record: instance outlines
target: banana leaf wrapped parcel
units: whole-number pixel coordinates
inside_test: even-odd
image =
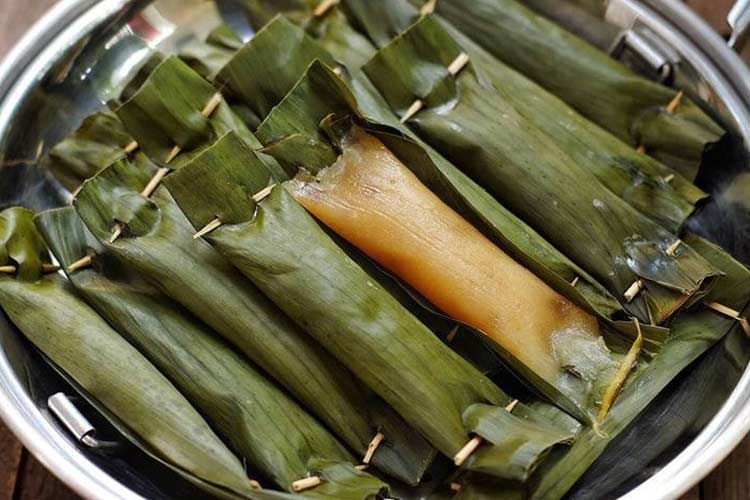
[[[261,114],[274,110],[258,131],[264,142],[269,144],[267,152],[277,157],[291,177],[302,161],[310,168],[313,163],[312,157],[321,151],[325,152],[325,141],[319,141],[318,122],[331,113],[349,113],[363,118],[352,93],[342,85],[336,86],[337,76],[327,85],[307,86],[310,74],[322,74],[318,65],[303,79],[289,98],[278,104],[298,78],[294,65],[300,71],[317,56],[328,55],[298,28],[282,18],[277,18],[259,32],[256,38],[247,44],[229,65],[219,73],[224,88],[228,88]],[[466,214],[504,247],[514,254],[523,253],[521,260],[546,279],[550,280],[575,302],[584,303],[586,308],[596,310],[604,322],[619,308],[618,304],[579,269],[567,280],[558,278],[548,267],[574,266],[499,205],[436,153],[421,149],[408,141],[402,141],[400,151],[412,159],[409,166],[421,179],[460,213]],[[533,384],[544,394],[584,420],[588,418],[586,397],[575,391],[575,403],[541,379]],[[261,79],[255,65],[268,60],[282,60],[288,62],[281,69],[267,68]],[[646,333],[648,344],[658,344],[661,332],[650,327]],[[290,143],[319,144],[323,147],[312,146],[301,152],[300,148],[284,147]],[[610,326],[627,330],[625,334],[631,334],[632,323],[618,323]],[[576,287],[570,287],[570,281],[576,276],[581,276]],[[536,371],[524,372],[527,378],[537,378]],[[291,151],[291,158],[284,159],[284,150]],[[369,110],[374,101],[363,99]],[[408,133],[408,129],[399,125],[394,117],[397,127]],[[324,71],[317,83],[329,76]],[[328,148],[329,159],[336,155]],[[377,109],[375,115],[388,114]],[[435,162],[424,156],[427,151]],[[536,259],[544,260],[542,266]],[[390,142],[399,141],[395,136]]]
[[[142,447],[198,485],[229,496],[250,498],[252,487],[239,460],[221,441],[199,413],[153,365],[106,323],[98,314],[75,295],[66,280],[57,273],[42,275],[43,271],[50,268],[46,247],[33,222],[34,213],[22,208],[10,208],[0,214],[0,264],[15,267],[15,275],[0,275],[0,305],[23,334],[52,362],[134,434]]]
[[[528,237],[535,247],[547,249],[544,263],[562,259],[550,245],[513,218],[496,203],[480,195],[482,191],[456,174],[449,164],[438,165],[416,144],[381,124],[367,124],[367,132],[386,144],[404,160],[397,176],[388,176],[392,185],[411,184],[404,194],[393,195],[399,200],[374,211],[378,214],[387,213],[388,206],[406,207],[410,196],[423,191],[422,182],[458,214],[469,214],[468,220],[478,224],[500,249],[506,249],[534,271],[541,280],[552,280],[560,294],[575,302],[579,285],[561,284],[546,266],[534,261],[536,255],[525,253],[527,248],[514,246],[515,242]],[[258,133],[263,142],[269,144],[265,151],[278,158],[283,167],[292,173],[301,166],[311,174],[316,174],[335,162],[341,150],[339,138],[331,142],[332,124],[328,118],[334,115],[345,122],[347,116],[363,119],[356,107],[355,98],[344,81],[319,62],[315,62],[285,99],[265,120]],[[508,336],[492,335],[497,330],[496,325],[479,335],[482,340],[491,339],[491,346],[539,392],[584,422],[594,419],[597,398],[611,377],[604,373],[605,365],[612,366],[617,362],[604,353],[599,359],[602,363],[594,367],[582,356],[565,356],[570,369],[560,371],[560,366],[551,360],[550,339],[539,340],[545,346],[538,351],[522,349]],[[376,230],[366,232],[387,246],[419,249],[420,241],[408,243],[413,235],[421,234],[419,228],[394,239],[397,229],[387,229],[378,238]],[[611,340],[621,347],[625,337],[633,333],[626,329],[620,333],[623,324],[612,324],[606,316],[599,316]],[[368,158],[368,152],[378,150],[377,146],[356,154],[365,163],[371,163],[373,173],[390,152],[376,153]],[[369,185],[367,178],[361,178],[356,193],[381,193],[377,200],[394,190]],[[433,214],[437,220],[446,221],[456,216],[431,200]],[[453,279],[457,282],[471,283],[487,297],[497,294],[478,285],[474,277],[464,275]],[[650,328],[646,332],[647,341],[657,350],[663,332]],[[468,322],[470,327],[481,329],[489,325],[480,325],[476,317],[450,314],[452,319]],[[394,218],[393,228],[405,228],[410,223],[408,214]],[[370,218],[357,222],[353,226],[371,228],[379,216],[372,214]],[[408,284],[417,288],[424,284],[428,293],[436,291],[431,285],[440,280],[430,278],[426,282]],[[524,271],[518,271],[529,279],[520,287],[532,289],[540,283]],[[436,247],[447,247],[448,227],[438,231],[442,244],[432,243]],[[388,265],[394,259],[390,257],[379,263],[397,274],[398,270]],[[578,364],[579,372],[588,372],[587,383],[575,375]],[[419,263],[413,263],[413,269],[425,269],[425,263],[420,255]],[[531,322],[522,320],[525,325],[515,329],[521,334]],[[416,225],[430,228],[431,218]],[[439,302],[442,293],[428,298],[434,303]],[[414,174],[421,182],[403,181]],[[354,201],[342,202],[342,207],[354,207]],[[455,266],[443,263],[436,266],[451,268]],[[361,206],[357,213],[367,213],[367,209]],[[404,174],[404,167],[410,170],[411,174]],[[424,241],[430,241],[430,236],[424,236]]]
[[[644,323],[661,324],[681,309],[700,300],[720,274],[708,262],[673,235],[636,211],[580,166],[562,149],[514,110],[500,89],[484,83],[464,56],[465,52],[433,16],[426,16],[387,46],[365,67],[365,71],[393,108],[419,135],[484,187],[504,205],[518,215],[627,304],[626,309]],[[469,65],[454,76],[449,69],[458,59]],[[417,114],[410,113],[416,101],[421,105]],[[492,126],[498,118],[503,121]]]
[[[390,437],[375,453],[371,464],[408,484],[416,484],[432,460],[434,452],[423,439],[411,432],[390,408],[364,388],[350,373],[296,326],[269,300],[205,242],[194,239],[192,227],[163,187],[157,189],[149,199],[140,194],[158,169],[152,165],[150,169],[120,161],[85,183],[75,200],[74,204],[84,223],[110,254],[146,278],[164,293],[214,329],[287,390],[309,411],[326,424],[339,439],[357,453],[364,455],[370,442],[381,430]],[[111,228],[118,223],[126,227],[122,237],[110,243]]]
[[[463,0],[437,0],[435,11],[505,62],[531,78],[578,110],[585,116],[633,146],[642,146],[656,158],[677,169],[689,180],[694,179],[706,148],[719,141],[725,132],[688,97],[679,98],[676,91],[641,77],[616,60],[514,0],[476,0],[468,10]],[[425,0],[411,0],[417,5],[424,6]]]
[[[209,422],[254,471],[284,490],[291,491],[293,483],[310,475],[314,464],[323,459],[334,465],[357,462],[319,423],[221,340],[208,328],[116,260],[108,256],[99,243],[87,230],[72,207],[47,211],[37,216],[36,223],[57,259],[66,270],[83,256],[94,255],[96,266],[66,272],[77,292],[129,341],[157,366],[206,417]],[[377,483],[373,492],[360,496],[350,488],[331,489],[331,483],[325,483],[315,490],[342,498],[364,500],[381,489],[382,485]],[[365,475],[359,475],[364,481],[371,482]]]
[[[217,214],[225,224],[205,237],[299,324],[386,401],[409,423],[440,451],[470,469],[516,481],[525,481],[553,447],[570,441],[573,436],[555,427],[515,416],[501,407],[509,404],[511,399],[478,371],[446,346],[345,253],[316,223],[281,185],[272,190],[264,199],[255,201],[252,196],[267,185],[257,173],[264,165],[233,134],[228,134],[165,181],[196,228],[208,224]],[[479,434],[488,444],[466,458],[459,458],[466,445],[471,442],[471,434]],[[198,184],[202,194],[195,196]]]
[[[518,72],[505,65],[461,32],[444,21],[443,25],[470,58],[477,77],[500,91],[509,104],[530,123],[546,134],[576,162],[591,172],[604,186],[644,214],[653,219],[672,232],[677,232],[698,203],[708,196],[678,173],[630,146],[581,115],[561,100]],[[395,35],[407,30],[419,16],[419,12],[406,0],[384,0],[380,2],[369,2],[365,0],[344,0],[342,5],[348,13],[354,25],[359,26],[378,47],[386,46]]]
[[[277,127],[272,126],[276,118],[267,121],[257,130],[268,151],[279,159],[289,178],[297,173],[296,157],[287,162],[282,159],[283,148],[275,148],[274,144],[296,132],[315,132],[321,119],[331,112],[351,113],[369,122],[392,127],[396,134],[403,134],[417,141],[424,151],[414,153],[421,158],[410,165],[424,165],[421,170],[415,167],[415,173],[446,201],[527,266],[552,283],[556,290],[607,320],[621,311],[621,306],[605,289],[516,217],[501,206],[441,155],[423,143],[406,127],[400,124],[397,117],[373,89],[355,83],[364,79],[362,75],[353,81],[351,90],[336,89],[340,94],[316,110],[309,107],[315,103],[309,98],[298,99],[299,107],[289,114],[295,118],[281,121]],[[266,25],[217,75],[217,84],[230,96],[252,109],[265,120],[273,108],[280,104],[315,60],[334,65],[333,57],[299,28],[281,16]],[[285,61],[284,65],[268,64],[267,61]],[[327,92],[314,87],[309,92]],[[569,285],[577,277],[576,287]],[[430,157],[423,162],[425,152]]]

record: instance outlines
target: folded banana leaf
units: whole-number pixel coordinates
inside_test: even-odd
[[[96,239],[87,231],[73,207],[48,211],[37,216],[36,223],[64,270],[83,256],[93,255],[98,266],[67,273],[78,293],[102,316],[159,368],[206,417],[212,426],[253,469],[282,489],[290,491],[292,483],[313,473],[308,467],[311,460],[324,458],[330,461],[351,462],[355,459],[314,419],[221,340],[208,328],[115,259],[109,257]],[[336,491],[338,498],[366,499],[357,492]],[[321,488],[330,488],[326,482]]]
[[[668,384],[678,374],[732,330],[740,328],[737,321],[703,307],[699,310],[682,314],[673,322],[670,336],[661,351],[644,371],[624,389],[598,433],[591,430],[584,431],[577,440],[573,447],[557,460],[551,460],[540,469],[531,498],[554,499],[562,497],[605,448]],[[743,265],[735,260],[719,247],[695,235],[687,234],[684,241],[725,273],[705,299],[707,303],[716,302],[739,311],[744,310],[750,297],[750,271]]]
[[[144,277],[168,296],[179,303],[241,350],[247,357],[285,388],[309,411],[316,416],[343,442],[359,455],[364,455],[370,441],[381,430],[389,436],[373,457],[374,466],[408,484],[417,483],[432,460],[435,451],[406,425],[391,409],[369,391],[340,364],[296,326],[271,302],[204,241],[194,239],[192,227],[164,188],[159,188],[149,200],[140,194],[155,172],[157,167],[138,166],[120,160],[84,184],[73,203],[89,230],[105,247],[107,252]],[[122,237],[109,244],[111,230],[116,221],[126,227]]]
[[[570,285],[575,275],[564,281],[548,267],[561,271],[555,264],[569,262],[553,248],[501,207],[438,155],[433,153],[434,164],[418,145],[399,136],[399,131],[393,128],[383,140],[409,160],[407,164],[419,178],[453,208],[473,222],[500,245],[566,296],[588,308],[599,312],[603,323],[614,329],[624,329],[627,335],[634,335],[632,323],[611,324],[609,318],[619,307],[613,299],[597,302],[597,295],[607,297],[593,280],[583,278],[575,288]],[[312,156],[323,152],[321,168],[330,165],[338,154],[321,134],[318,122],[330,114],[354,115],[363,120],[354,97],[341,79],[324,70],[320,65],[314,66],[289,97],[280,104],[281,96],[297,79],[291,63],[282,70],[265,72],[262,80],[248,72],[223,72],[228,87],[246,90],[241,92],[249,99],[253,89],[263,97],[253,101],[267,109],[276,107],[258,131],[260,138],[269,145],[266,151],[277,158],[292,176],[300,165],[317,172]],[[321,49],[286,20],[276,19],[260,32],[257,39],[250,42],[232,63],[238,68],[252,68],[252,62],[274,59],[292,61],[300,67],[321,53]],[[587,398],[576,390],[574,394],[564,395],[501,348],[501,354],[528,379],[543,394],[583,420],[589,420],[592,407],[584,402]],[[664,331],[648,329],[647,341],[654,350],[663,338]],[[272,34],[276,40],[281,40],[272,45],[267,41]],[[372,126],[382,132],[384,124]],[[305,145],[304,153],[300,153],[300,144]],[[594,283],[589,295],[589,283]],[[364,100],[367,106],[372,102]]]
[[[229,26],[222,24],[210,32],[205,41],[191,44],[181,50],[179,56],[183,61],[195,71],[205,78],[210,78],[214,76],[218,70],[224,66],[242,46],[243,42],[232,30]]]
[[[719,140],[725,132],[689,98],[682,98],[672,113],[667,108],[677,95],[676,91],[639,76],[619,62],[514,0],[476,0],[468,10],[463,0],[438,0],[435,11],[502,60],[561,98],[590,119],[633,146],[643,145],[649,153],[681,172],[688,180],[694,180],[705,149]],[[425,0],[411,0],[418,5],[423,5]]]
[[[605,11],[603,2],[596,0],[592,2],[567,0],[559,2],[551,2],[547,0],[522,0],[522,3],[542,15],[562,26],[573,34],[587,41],[602,51],[609,52],[615,42],[622,32],[621,28],[607,23],[604,19]]]
[[[704,199],[707,195],[679,174],[650,157],[637,151],[608,132],[579,114],[564,102],[524,76],[502,63],[476,43],[447,23],[443,23],[444,27],[471,58],[473,69],[484,83],[497,89],[514,109],[530,123],[546,134],[576,162],[589,171],[607,188],[644,214],[653,219],[672,232],[677,232],[700,200]],[[404,32],[419,16],[419,12],[406,0],[388,0],[370,3],[366,0],[344,0],[343,5],[355,25],[360,26],[379,47],[387,45],[395,33]]]
[[[43,162],[43,166],[53,174],[67,190],[74,191],[87,179],[94,176],[99,171],[118,159],[126,155],[125,148],[132,140],[120,121],[113,113],[107,110],[103,110],[93,114],[85,119],[79,129],[52,149]]]
[[[278,118],[290,111],[278,111],[275,118],[269,118],[258,131],[269,152],[281,158],[283,148],[274,146],[291,134],[313,134],[312,142],[316,142],[319,121],[331,113],[350,113],[379,127],[390,126],[394,135],[404,134],[417,141],[421,149],[403,153],[415,158],[410,163],[421,180],[456,210],[568,298],[607,319],[621,309],[617,301],[589,276],[493,199],[438,153],[419,141],[408,128],[398,123],[398,119],[371,87],[356,84],[355,80],[350,91],[343,85],[332,85],[330,90],[313,86],[308,93],[289,100],[281,108],[294,106],[289,119],[274,125]],[[265,118],[281,102],[315,60],[332,61],[330,55],[300,29],[283,18],[277,18],[259,32],[216,77],[224,90]],[[286,162],[282,161],[289,177],[298,173],[296,159]],[[313,100],[331,94],[332,98],[317,105]],[[575,288],[569,285],[577,276],[581,278]],[[284,65],[271,64],[270,61],[285,61]],[[303,92],[306,86],[300,83],[298,92]],[[323,81],[329,77],[324,72]]]
[[[628,311],[646,324],[661,324],[681,308],[697,302],[713,284],[719,272],[687,245],[678,245],[676,237],[636,211],[616,196],[571,158],[557,145],[514,110],[497,88],[485,84],[471,65],[454,78],[447,69],[463,51],[433,16],[426,16],[387,46],[365,67],[365,71],[399,116],[403,116],[418,97],[424,104],[424,109],[408,120],[409,125],[425,140],[445,155],[510,209],[537,230],[548,240],[590,273],[616,297],[626,297],[636,282],[642,290],[625,306]]]
[[[302,164],[311,169],[311,157],[321,151],[326,152],[329,160],[338,156],[324,137],[321,141],[318,122],[331,113],[364,117],[353,103],[355,98],[338,77],[329,75],[318,66],[319,81],[328,79],[329,85],[305,85],[310,79],[305,77],[290,98],[278,104],[298,79],[294,66],[299,71],[318,56],[328,55],[298,28],[282,18],[277,18],[264,28],[219,75],[225,87],[230,89],[262,114],[276,107],[258,132],[269,146],[267,152],[278,157],[290,176],[295,174],[298,166]],[[583,278],[575,288],[569,283],[578,273],[566,280],[561,279],[547,268],[568,260],[501,207],[436,153],[430,151],[434,164],[419,146],[399,136],[399,131],[393,128],[384,140],[410,160],[409,166],[419,178],[458,212],[464,214],[505,248],[545,279],[573,300],[599,312],[603,322],[613,329],[624,329],[626,335],[634,335],[632,322],[612,324],[608,318],[620,307],[592,280]],[[502,355],[522,371],[549,398],[585,420],[590,418],[580,401],[586,398],[576,391],[575,403],[520,364],[507,352],[501,351]],[[282,60],[288,62],[281,68],[268,67],[260,79],[253,63],[262,64],[271,60]],[[650,328],[646,333],[650,349],[656,349],[665,332]],[[309,150],[302,154],[296,144],[306,144]],[[284,161],[285,151],[291,142],[290,157]],[[361,99],[371,109],[375,101]],[[384,128],[382,124],[374,127],[382,132]],[[393,116],[389,121],[398,123]],[[481,340],[485,336],[476,332]],[[405,127],[396,125],[407,133]],[[608,300],[598,300],[600,296]]]
[[[343,13],[334,4],[322,15],[315,15],[316,8],[320,5],[320,0],[286,0],[279,2],[271,0],[240,0],[249,22],[254,29],[260,30],[276,16],[282,14],[317,39],[324,49],[332,54],[351,71],[355,71],[362,67],[371,57],[374,48],[367,39],[351,27]]]
[[[118,106],[115,111],[127,130],[145,154],[160,167],[177,168],[196,152],[230,130],[234,131],[253,148],[261,147],[243,120],[238,117],[223,98],[209,116],[205,116],[206,107],[217,94],[217,89],[183,62],[179,57],[173,56],[163,60],[146,77],[142,76],[130,86],[137,87],[125,102]],[[281,175],[278,165],[271,157],[262,157],[275,175]]]
[[[31,342],[93,398],[115,415],[142,440],[151,452],[170,465],[214,488],[246,497],[253,490],[240,461],[230,452],[200,415],[167,379],[144,357],[107,324],[98,314],[75,295],[66,280],[57,273],[42,276],[43,265],[48,263],[45,245],[33,222],[34,213],[22,208],[10,208],[0,214],[0,264],[16,266],[18,271],[15,276],[7,275],[0,277],[0,304],[11,320]]]
[[[348,256],[317,224],[283,187],[277,187],[258,204],[251,197],[266,186],[258,172],[265,167],[234,134],[228,134],[166,180],[168,187],[196,228],[202,227],[218,216],[225,224],[207,236],[208,240],[311,335],[383,398],[434,446],[448,457],[454,457],[476,433],[487,442],[467,460],[466,467],[503,478],[525,481],[554,446],[568,442],[573,436],[552,426],[529,422],[496,406],[509,404],[510,398],[477,370],[445,345]],[[199,185],[202,194],[195,196]]]

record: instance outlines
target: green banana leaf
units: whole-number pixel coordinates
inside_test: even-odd
[[[351,71],[356,71],[361,67],[371,58],[374,48],[366,38],[352,28],[344,15],[336,5],[332,6],[325,15],[317,17],[314,14],[315,8],[320,4],[320,0],[284,0],[280,1],[266,0],[241,0],[249,22],[256,30],[260,30],[276,16],[282,14],[317,39],[324,49],[332,54]]]
[[[332,114],[343,115],[342,119],[354,109],[353,95],[347,91],[344,82],[334,75],[321,64],[316,61],[305,76],[283,102],[277,106],[258,132],[260,137],[272,145],[265,151],[279,158],[283,166],[289,168],[301,166],[313,174],[332,164],[339,155],[338,149],[321,129],[318,121]],[[554,385],[540,377],[499,345],[492,342],[483,334],[476,332],[478,336],[486,341],[518,372],[543,395],[583,421],[591,421],[595,409],[594,400],[590,399],[589,388],[582,388],[577,380],[572,376],[568,384]],[[373,133],[382,140],[421,178],[427,179],[426,185],[437,192],[444,195],[451,205],[465,208],[459,197],[457,204],[455,193],[451,188],[452,184],[440,176],[435,166],[417,145],[398,135],[384,133],[372,126],[367,132]],[[658,342],[663,331],[650,332],[650,340]],[[602,387],[591,387],[595,393]],[[319,152],[323,152],[319,159],[314,157]]]
[[[365,67],[365,71],[396,112],[402,116],[418,96],[427,107],[410,119],[409,124],[418,134],[481,184],[502,203],[527,222],[558,248],[589,272],[615,296],[622,298],[634,282],[640,279],[646,289],[625,307],[628,311],[645,323],[662,323],[680,309],[699,300],[713,284],[718,272],[687,245],[681,245],[674,256],[666,250],[676,242],[676,237],[636,211],[612,193],[512,108],[499,90],[485,84],[471,65],[454,79],[446,69],[463,50],[433,16],[426,16],[387,46]]]
[[[570,450],[556,460],[551,460],[539,470],[532,492],[532,498],[545,499],[556,499],[562,497],[616,436],[624,430],[669,383],[678,374],[732,330],[739,329],[737,321],[727,318],[705,308],[692,312],[681,314],[673,323],[670,336],[659,354],[639,376],[625,387],[598,433],[591,430],[584,431]],[[711,292],[706,298],[706,302],[717,302],[739,311],[744,310],[750,297],[750,271],[743,265],[735,260],[719,247],[695,235],[687,234],[684,240],[715,266],[725,273]]]
[[[173,300],[179,303],[240,349],[248,358],[284,387],[309,411],[316,416],[343,442],[359,455],[363,456],[371,440],[381,429],[389,435],[388,441],[379,447],[373,458],[373,466],[408,484],[416,484],[432,461],[434,452],[426,441],[409,429],[391,409],[368,391],[350,373],[296,326],[271,302],[204,241],[193,239],[194,230],[165,189],[159,187],[150,200],[139,194],[157,169],[120,161],[110,166],[85,184],[74,201],[74,205],[87,227],[110,254],[147,279]],[[123,236],[113,243],[107,243],[115,221],[127,226]]]
[[[648,156],[640,153],[608,132],[579,114],[565,103],[529,79],[502,63],[465,35],[444,21],[443,26],[471,58],[473,68],[480,80],[497,89],[514,109],[533,125],[546,134],[576,162],[591,172],[607,188],[644,214],[653,219],[672,232],[677,232],[690,214],[694,211],[695,204],[707,197],[705,193],[674,171]],[[361,27],[380,48],[386,45],[393,39],[391,34],[404,32],[419,16],[419,12],[406,0],[386,0],[378,2],[363,0],[344,0],[343,4],[355,24]]]
[[[375,128],[393,127],[393,135],[403,134],[415,140],[429,156],[417,150],[410,152],[404,146],[401,153],[416,158],[409,163],[423,182],[460,213],[469,219],[492,239],[555,287],[559,291],[575,302],[607,319],[621,309],[616,300],[599,284],[503,207],[438,153],[419,141],[408,128],[399,124],[398,119],[374,91],[353,81],[351,91],[341,84],[329,91],[315,88],[293,100],[300,105],[290,112],[291,119],[274,126],[277,117],[288,113],[280,110],[296,105],[286,101],[273,119],[266,115],[281,102],[315,60],[330,61],[331,57],[312,39],[284,18],[277,18],[257,34],[218,75],[218,82],[227,91],[267,120],[258,131],[269,152],[279,158],[283,153],[282,140],[293,134],[318,134],[318,122],[331,113],[350,113],[373,124]],[[333,92],[334,98],[313,110],[308,104],[318,97]],[[283,162],[289,178],[297,173],[296,157],[288,162]],[[322,149],[331,159],[335,156],[328,145]],[[569,286],[576,276],[581,277],[576,287]],[[268,61],[286,61],[283,66],[269,64]],[[299,84],[297,93],[304,91],[305,85]]]
[[[229,131],[234,131],[254,149],[261,146],[243,120],[236,115],[229,104],[223,98],[208,118],[201,113],[217,92],[213,86],[175,55],[165,59],[146,75],[142,75],[130,86],[138,88],[130,91],[129,99],[117,107],[115,111],[129,133],[147,156],[159,166],[177,168],[202,148],[210,144],[217,138]],[[275,175],[281,175],[279,167],[272,158],[263,156],[263,160]],[[180,147],[180,153],[172,160],[176,146]]]
[[[216,488],[244,496],[252,490],[240,461],[229,451],[195,409],[155,367],[133,347],[125,341],[98,315],[74,294],[65,279],[57,273],[45,276],[41,275],[46,247],[34,225],[32,212],[21,208],[10,208],[0,214],[0,263],[19,267],[17,275],[0,277],[0,304],[11,320],[32,343],[94,398],[126,424],[162,460]]]
[[[318,77],[304,78],[285,102],[277,103],[298,78],[292,68],[294,64],[300,67],[320,54],[322,49],[284,18],[277,18],[261,31],[230,64],[249,71],[222,71],[227,87],[237,89],[236,94],[248,100],[254,93],[263,97],[251,102],[257,102],[258,110],[275,108],[258,131],[259,137],[269,145],[266,151],[280,160],[290,176],[295,174],[299,164],[310,170],[317,171],[312,157],[321,153],[320,167],[329,166],[339,154],[320,133],[318,122],[331,113],[353,114],[362,119],[354,97],[339,78],[328,73],[319,65],[309,71]],[[620,306],[581,271],[564,281],[545,266],[565,259],[550,246],[501,207],[448,163],[436,156],[434,164],[418,146],[398,136],[398,130],[393,130],[391,135],[380,138],[409,161],[405,162],[428,186],[448,203],[515,255],[522,254],[521,260],[548,282],[589,309],[606,312],[600,318],[614,329],[624,329],[626,334],[633,336],[632,323],[612,324],[608,319]],[[495,349],[518,370],[544,395],[585,421],[591,419],[592,401],[578,390],[573,395],[565,395],[519,363],[506,351],[495,345]],[[254,75],[252,61],[264,61],[273,59],[288,61],[282,71],[266,71],[261,79]],[[648,329],[647,340],[655,350],[665,334],[662,330]],[[584,276],[575,288],[569,284],[576,275]],[[545,262],[541,263],[533,257],[540,254]],[[285,40],[272,45],[268,40]],[[596,300],[600,297],[609,298],[609,302]],[[520,250],[513,240],[522,242]]]
[[[222,24],[210,32],[205,41],[190,44],[179,52],[179,57],[196,72],[205,78],[211,78],[224,66],[243,45],[242,41],[232,30],[229,26]]]
[[[605,9],[602,0],[591,0],[550,2],[549,0],[522,0],[522,3],[540,14],[562,26],[576,36],[586,40],[601,51],[609,52],[615,42],[622,33],[622,29],[604,21]]]
[[[472,366],[447,347],[346,254],[317,224],[283,187],[276,187],[268,197],[256,204],[251,196],[267,184],[258,181],[258,172],[265,167],[242,142],[231,133],[166,180],[167,185],[195,227],[203,227],[217,215],[226,224],[205,237],[299,324],[382,397],[436,448],[448,457],[456,455],[470,439],[470,433],[478,433],[491,445],[480,448],[466,463],[467,468],[505,478],[525,481],[554,445],[570,442],[572,436],[550,426],[527,422],[515,416],[500,418],[483,405],[507,405],[510,398]],[[198,183],[203,194],[195,195]],[[434,375],[436,368],[441,372],[437,379]]]
[[[593,121],[633,146],[643,145],[649,153],[678,170],[689,180],[694,180],[706,147],[718,141],[725,132],[689,98],[683,98],[673,114],[665,108],[678,95],[676,91],[641,77],[606,54],[534,12],[515,0],[475,0],[469,10],[463,0],[438,0],[435,11],[506,63],[525,74],[562,99]],[[418,5],[424,4],[424,0],[411,0]]]
[[[78,293],[102,316],[159,368],[206,417],[212,426],[251,467],[283,489],[290,491],[293,482],[313,472],[306,467],[312,458],[350,462],[354,459],[321,425],[224,343],[216,338],[216,334],[116,260],[108,257],[99,244],[85,228],[73,207],[48,211],[37,216],[36,223],[55,256],[65,269],[83,256],[94,254],[98,269],[88,268],[67,274]],[[347,494],[347,498],[362,499],[367,497]],[[345,492],[339,491],[340,498],[345,498]]]
[[[43,167],[51,172],[67,190],[73,191],[79,187],[85,180],[93,176],[103,168],[126,155],[125,148],[133,140],[125,130],[122,124],[113,113],[107,110],[103,110],[95,113],[85,119],[79,129],[70,136],[54,147],[50,151],[43,161]]]

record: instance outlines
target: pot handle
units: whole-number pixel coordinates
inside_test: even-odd
[[[80,443],[92,449],[100,451],[110,451],[119,448],[119,443],[100,440],[95,437],[96,430],[86,418],[78,409],[67,395],[63,393],[58,393],[48,398],[48,408],[60,421],[64,426],[76,439]]]
[[[748,40],[748,35],[750,35],[750,0],[737,0],[734,4],[728,16],[728,22],[732,30],[729,42],[729,46],[738,52],[742,51]]]

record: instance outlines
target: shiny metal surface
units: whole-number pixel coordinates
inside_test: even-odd
[[[157,45],[160,50],[174,51],[189,38],[201,38],[218,18],[207,0],[156,0],[139,15],[138,22],[127,23],[130,16],[148,3],[135,0],[63,0],[37,24],[0,66],[0,203],[20,202],[37,209],[62,202],[64,194],[38,169],[38,158],[53,144],[76,126],[82,117],[114,95],[122,81]],[[77,445],[47,407],[48,396],[71,389],[50,370],[29,345],[0,316],[0,416],[40,461],[82,496],[89,498],[146,498],[191,497],[182,484],[168,482],[164,484],[143,480],[144,476],[160,474],[135,453],[119,458],[103,457]],[[746,144],[750,144],[750,71],[713,31],[677,0],[610,0],[630,24],[650,31],[679,56],[680,64],[674,82],[709,103],[715,112]],[[696,438],[658,472],[627,494],[625,498],[674,499],[700,480],[726,456],[750,430],[750,371],[745,370],[732,394]],[[717,185],[713,193],[720,203],[726,196],[736,197],[736,182]],[[750,227],[750,208],[747,223],[741,227]],[[23,198],[14,198],[14,193],[23,193]],[[750,187],[746,193],[750,207]],[[741,242],[747,246],[750,235]],[[91,422],[100,430],[100,422]]]

